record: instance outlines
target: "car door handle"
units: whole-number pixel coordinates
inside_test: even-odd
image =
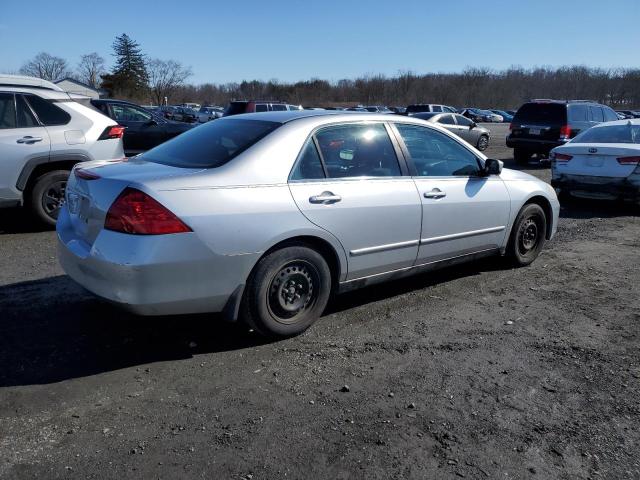
[[[336,195],[329,191],[325,191],[318,195],[309,197],[309,202],[313,204],[330,204],[335,203],[341,201],[341,196]]]
[[[424,195],[425,198],[429,198],[436,199],[446,197],[446,193],[437,188],[433,188],[430,192],[425,192]]]
[[[44,139],[41,137],[26,136],[17,140],[16,142],[20,144],[31,144],[42,141]]]

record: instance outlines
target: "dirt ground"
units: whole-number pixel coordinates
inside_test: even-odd
[[[141,318],[122,313],[87,294],[64,275],[56,262],[53,232],[32,232],[19,210],[0,212],[0,478],[134,478],[279,479],[288,478],[367,479],[442,478],[561,479],[640,479],[640,273],[640,224],[637,208],[575,200],[562,206],[558,235],[530,268],[510,269],[497,258],[370,288],[337,298],[321,321],[303,336],[271,344],[214,316]],[[510,150],[503,147],[505,126],[495,126],[490,155],[513,167]],[[524,170],[548,181],[548,166],[530,165]]]

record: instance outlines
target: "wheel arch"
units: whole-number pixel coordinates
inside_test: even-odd
[[[52,158],[46,157],[39,157],[29,160],[24,166],[16,182],[16,188],[21,191],[27,191],[39,176],[49,171],[58,170],[71,170],[74,165],[80,162],[89,161],[90,158],[82,154],[71,154]]]
[[[541,195],[534,195],[527,199],[522,206],[518,212],[528,204],[535,204],[541,207],[545,213],[546,221],[546,234],[545,236],[547,240],[550,240],[553,226],[553,212],[551,204],[549,200],[545,196]]]

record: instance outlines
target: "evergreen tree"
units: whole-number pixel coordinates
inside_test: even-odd
[[[148,75],[146,66],[145,57],[141,52],[139,44],[133,40],[125,33],[117,37],[112,45],[114,52],[113,56],[117,59],[110,75],[103,76],[105,82],[112,92],[131,98],[139,97],[148,89]]]

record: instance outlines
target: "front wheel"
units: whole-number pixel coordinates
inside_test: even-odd
[[[326,307],[331,291],[331,273],[328,265],[322,255],[310,248],[303,246],[291,246],[272,252],[258,262],[248,281],[241,305],[241,318],[247,325],[265,336],[274,337],[287,337],[302,333],[318,319]]]
[[[64,203],[67,182],[70,172],[65,170],[55,170],[46,173],[37,178],[34,184],[28,199],[30,208],[36,219],[41,223],[50,227],[55,227],[60,209]]]
[[[488,136],[484,135],[481,135],[477,143],[477,148],[479,151],[483,151],[487,149],[489,145],[489,140]]]
[[[513,225],[509,242],[507,249],[507,255],[516,266],[526,266],[532,263],[536,259],[543,247],[546,240],[547,225],[546,216],[543,209],[538,204],[526,204],[519,213]]]

